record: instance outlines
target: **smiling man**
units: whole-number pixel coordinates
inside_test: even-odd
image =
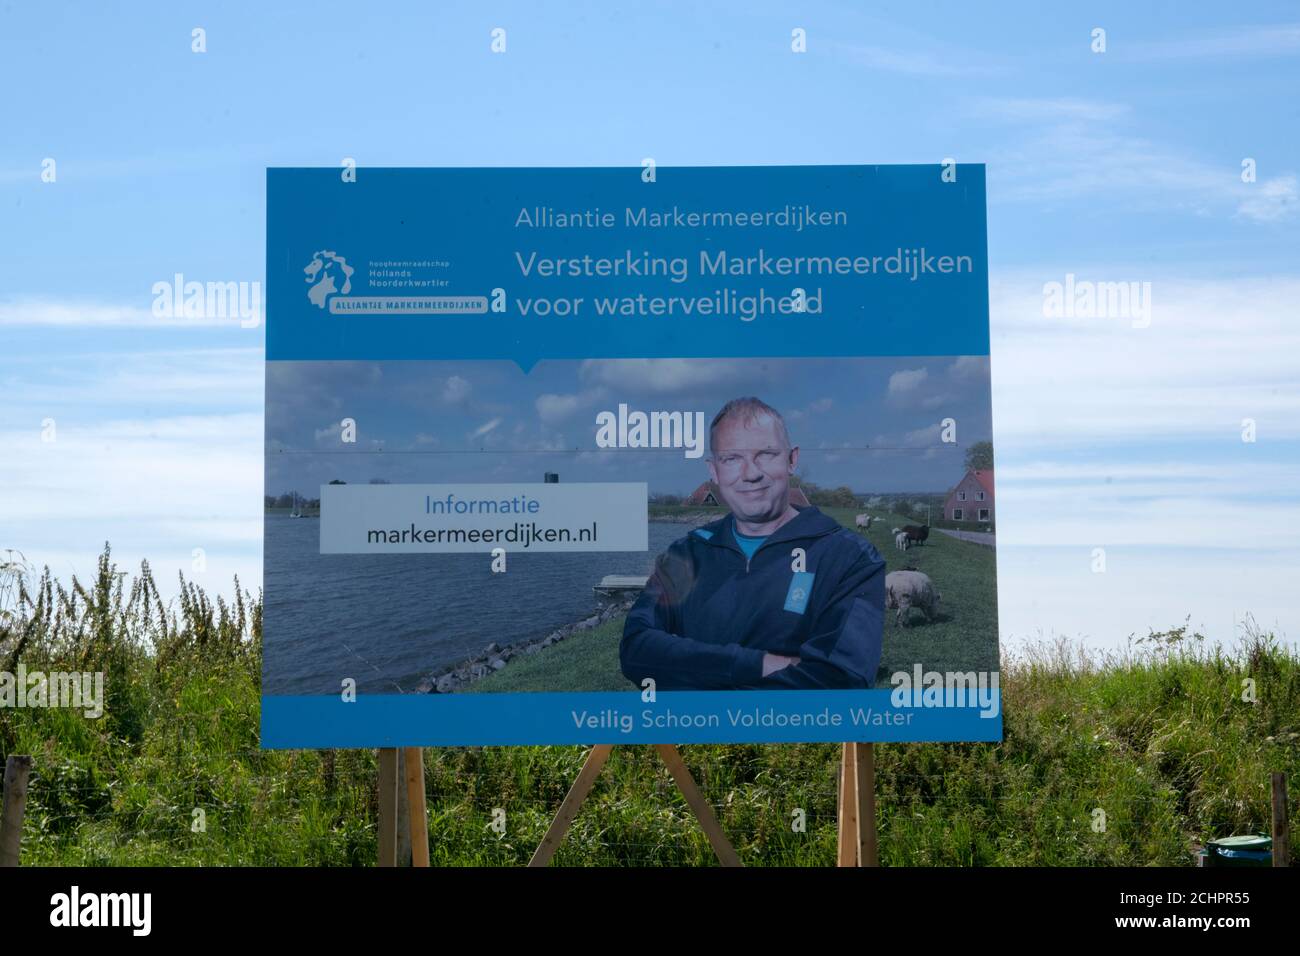
[[[779,412],[758,398],[734,398],[717,413],[710,428],[709,473],[729,514],[680,538],[661,555],[642,595],[629,613],[619,649],[623,674],[637,685],[651,677],[660,690],[869,688],[873,684],[881,653],[885,594],[885,562],[867,540],[811,507],[792,506],[790,481],[800,458]]]

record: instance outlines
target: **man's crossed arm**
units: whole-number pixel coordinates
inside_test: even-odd
[[[678,603],[681,594],[673,570],[677,563],[671,555],[662,556],[644,591],[628,615],[620,648],[621,669],[636,684],[649,677],[662,689],[796,689],[867,688],[873,683],[881,652],[884,611],[884,562],[864,550],[834,587],[833,593],[816,608],[810,636],[789,665],[779,666],[786,658],[735,643],[717,644],[681,636]]]

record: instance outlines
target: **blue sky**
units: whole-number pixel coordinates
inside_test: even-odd
[[[6,90],[0,160],[0,541],[63,574],[88,571],[105,539],[125,563],[147,557],[167,580],[206,550],[205,587],[260,581],[264,332],[233,320],[161,321],[151,316],[152,285],[179,272],[198,281],[262,281],[267,165],[517,165],[632,166],[648,155],[665,165],[986,162],[988,178],[994,437],[998,458],[1000,613],[1004,639],[1059,633],[1106,645],[1190,618],[1210,635],[1227,641],[1244,612],[1296,639],[1300,564],[1300,338],[1298,87],[1300,15],[1292,4],[1096,4],[1071,12],[1040,4],[835,4],[340,5],[316,4],[9,4],[0,10],[0,79]],[[1066,278],[1152,283],[1152,321],[1044,317],[1043,285]],[[790,52],[793,28],[807,30],[808,53]],[[506,28],[506,53],[489,52],[493,27]],[[207,53],[191,53],[192,28],[207,30]],[[1108,550],[1106,574],[1089,570],[1095,547]],[[1241,182],[1242,159],[1256,160],[1256,182]],[[1095,27],[1106,29],[1106,53],[1090,50]],[[1242,419],[1256,421],[1257,441],[1241,441]],[[57,181],[41,182],[44,159],[56,160]],[[42,421],[54,420],[55,441],[42,441]]]

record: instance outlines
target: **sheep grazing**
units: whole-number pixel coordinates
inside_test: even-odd
[[[856,517],[856,528],[864,530],[869,530],[872,520],[872,516],[865,514],[858,514]]]
[[[898,550],[904,551],[908,550],[910,544],[908,536],[905,532],[900,532],[895,535],[895,543]]]
[[[928,524],[923,526],[907,525],[901,530],[908,536],[910,542],[914,542],[920,544],[924,543],[928,538],[930,528]]]
[[[907,626],[907,612],[914,607],[921,610],[928,624],[936,618],[941,597],[928,575],[918,571],[906,570],[891,572],[886,575],[886,608],[897,609],[896,623],[902,626]]]

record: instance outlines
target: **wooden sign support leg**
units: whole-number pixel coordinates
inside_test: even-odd
[[[699,821],[720,863],[725,867],[738,867],[742,865],[734,849],[725,836],[711,807],[704,798],[675,747],[671,745],[656,745],[656,750],[667,766],[677,785]]]
[[[567,833],[581,805],[589,793],[596,779],[613,749],[613,745],[594,745],[577,778],[567,794],[550,826],[528,865],[532,867],[547,866]]]
[[[395,865],[399,867],[410,867],[412,859],[412,823],[406,783],[406,748],[397,748],[396,788],[397,810],[395,827],[396,837]]]
[[[397,748],[381,748],[378,752],[379,773],[378,786],[378,865],[382,867],[396,867],[397,861],[398,772]]]
[[[429,856],[428,822],[425,787],[422,747],[404,748],[405,781],[410,825],[410,837],[413,867],[429,867]]]
[[[614,745],[596,745],[591,750],[577,778],[566,796],[542,841],[529,863],[530,867],[548,865],[568,831],[580,807],[590,792]],[[742,866],[738,856],[722,831],[716,816],[698,788],[675,747],[671,745],[655,745],[656,752],[665,763],[676,784],[699,821],[716,855],[724,867]]]
[[[876,808],[874,743],[859,743],[854,745],[857,749],[856,759],[857,767],[857,789],[859,813],[859,866],[878,867],[878,838]]]
[[[839,813],[838,866],[878,866],[878,857],[874,785],[874,745],[870,743],[845,743],[843,747],[839,791]]]
[[[1272,814],[1272,850],[1274,867],[1289,867],[1290,862],[1289,846],[1290,842],[1287,806],[1287,797],[1286,774],[1281,772],[1273,772],[1271,776]]]
[[[838,840],[837,865],[841,867],[856,866],[857,862],[855,847],[858,841],[858,822],[856,812],[856,752],[852,743],[844,743],[842,747],[842,758],[839,779],[838,814]]]

